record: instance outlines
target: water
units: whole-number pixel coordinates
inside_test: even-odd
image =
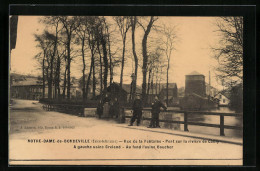
[[[205,123],[216,124],[220,124],[220,116],[208,115],[192,115],[189,119],[189,121],[195,121]],[[209,134],[214,135],[220,135],[220,129],[218,128],[206,127],[189,125],[189,131],[192,132]],[[236,126],[242,126],[243,124],[243,119],[242,117],[224,116],[224,123],[225,125]],[[243,130],[229,129],[225,129],[224,132],[226,137],[242,137],[243,135]],[[208,110],[212,112],[231,113],[236,113],[227,107],[219,107],[219,108],[211,110]]]
[[[203,115],[189,114],[188,121],[193,122],[205,123],[212,124],[220,124],[220,116],[216,115]],[[205,134],[214,135],[220,135],[220,129],[211,127],[201,126],[188,125],[189,132]],[[175,114],[168,112],[161,112],[160,115],[160,119],[169,120],[171,120],[184,121],[184,117],[182,113],[173,113]],[[236,126],[242,126],[243,122],[242,117],[225,116],[224,119],[224,123],[225,125]],[[230,129],[226,129],[224,130],[226,138],[227,137],[240,137],[240,139],[243,135],[243,131],[241,130]],[[161,121],[160,126],[164,128],[178,130],[184,130],[184,126],[183,124],[179,124],[163,123]],[[236,113],[227,107],[220,107],[216,109],[210,110],[208,110],[212,112],[231,113]],[[143,112],[143,117],[150,118],[151,116],[150,112],[146,111]],[[145,120],[140,124],[147,126],[149,125],[150,121]],[[126,115],[132,115],[130,111],[126,111]],[[129,119],[125,121],[129,122]]]

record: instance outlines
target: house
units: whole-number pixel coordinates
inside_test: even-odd
[[[157,95],[158,97],[162,102],[166,102],[167,96],[167,84],[165,83],[159,83],[157,84],[150,85],[149,92],[147,95],[147,100],[148,104],[151,104],[154,100]],[[175,83],[168,83],[168,105],[170,105],[170,106],[176,103],[177,103],[178,99],[177,100],[178,95],[178,91],[177,84]]]
[[[178,104],[178,92],[177,85],[173,88],[168,88],[168,102],[168,106],[173,106]],[[167,88],[164,88],[160,91],[159,95],[159,99],[164,102],[166,102],[167,100]]]
[[[35,77],[24,77],[21,79],[17,80],[14,79],[13,78],[11,87],[10,92],[12,98],[26,99],[33,100],[40,100],[38,99],[42,98],[42,92],[43,90],[42,85],[42,81],[41,81]]]
[[[41,78],[39,77],[25,75],[15,74],[10,74],[10,94],[11,98],[25,99],[32,100],[38,100],[42,98],[47,98],[48,98],[48,85],[46,81],[45,85],[45,92],[44,97],[43,96],[43,83]],[[77,81],[76,79],[72,79],[70,92],[71,94],[71,99],[76,98],[80,91],[76,83]],[[62,95],[64,86],[60,84],[60,93],[62,97]],[[55,88],[53,85],[52,89],[52,93],[54,99],[55,93]],[[67,91],[66,90],[65,93],[65,97],[67,93]]]
[[[219,93],[215,95],[215,98],[219,100],[219,106],[229,106],[230,100],[227,96],[229,96],[225,93],[223,93],[219,92]]]
[[[120,103],[127,103],[127,97],[128,93],[123,87],[122,89],[118,83],[113,83],[111,84],[107,87],[107,92],[110,98],[116,98],[118,99]]]
[[[113,82],[113,83],[108,86],[107,89],[107,93],[109,93],[112,98],[117,97],[122,103],[126,103],[129,102],[130,97],[131,93],[131,84],[124,84],[122,85],[122,89],[120,88],[120,84],[118,83]],[[140,88],[137,84],[136,89],[136,94],[141,94],[141,86]],[[121,93],[121,98],[120,96]]]

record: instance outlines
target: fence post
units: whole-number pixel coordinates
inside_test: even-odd
[[[188,113],[185,112],[184,115],[184,131],[189,131],[188,128]]]
[[[220,136],[225,136],[224,131],[224,115],[222,114],[220,114]]]

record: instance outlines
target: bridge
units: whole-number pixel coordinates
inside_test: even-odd
[[[243,159],[243,143],[242,138],[198,133],[192,132],[191,130],[187,131],[159,128],[150,129],[143,126],[138,126],[129,127],[127,123],[118,123],[117,121],[109,119],[100,119],[93,117],[85,117],[54,111],[47,111],[41,107],[43,105],[35,101],[21,100],[15,100],[10,109],[9,151],[10,160],[10,164],[86,164],[97,165],[101,164],[124,165],[155,165],[159,164],[164,165],[242,165]],[[177,123],[178,124],[187,125],[187,130],[192,123],[184,120]],[[209,126],[215,126],[220,129],[230,128],[230,127],[218,125],[206,125]],[[220,117],[226,114],[216,115]]]

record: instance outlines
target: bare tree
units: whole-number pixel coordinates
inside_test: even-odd
[[[77,28],[79,24],[75,18],[75,17],[64,16],[60,16],[59,19],[59,20],[62,24],[64,29],[64,34],[65,34],[67,39],[66,40],[66,45],[67,51],[66,49],[67,55],[67,99],[70,99],[70,95],[71,81],[70,77],[71,73],[71,63],[72,59],[71,50],[71,44],[73,36],[74,35]]]
[[[79,23],[77,28],[76,31],[77,35],[81,42],[81,46],[82,62],[83,66],[82,71],[82,92],[83,104],[85,104],[86,98],[86,73],[85,75],[86,67],[85,50],[85,42],[87,38],[87,30],[89,25],[88,24],[88,18],[84,16],[77,18]]]
[[[218,30],[217,30],[222,38],[217,46],[213,47],[212,50],[214,51],[215,55],[214,57],[218,60],[219,64],[218,68],[216,69],[217,71],[217,75],[220,80],[225,80],[226,82],[230,82],[227,80],[231,80],[234,84],[234,82],[241,82],[243,78],[243,17],[239,17],[235,16],[233,17],[222,17],[218,18],[216,22],[216,26],[218,27]]]
[[[143,75],[142,92],[142,98],[145,104],[147,102],[146,89],[147,73],[148,56],[147,47],[147,40],[150,32],[154,23],[158,18],[153,16],[151,16],[149,21],[147,27],[144,27],[142,22],[140,21],[138,21],[139,25],[143,28],[144,32],[144,35],[142,41],[142,48],[143,60],[143,64],[142,71]]]
[[[40,63],[42,72],[42,83],[43,85],[42,98],[46,97],[45,96],[45,71],[46,69],[45,64],[47,53],[47,51],[49,47],[50,46],[48,41],[46,41],[44,34],[40,35],[35,34],[34,37],[35,37],[35,41],[38,43],[37,46],[37,48],[38,46],[41,50],[42,51],[35,56],[36,60]]]
[[[161,52],[162,51],[160,47],[161,46],[157,46],[154,50],[150,52],[148,60],[148,81],[147,94],[151,93],[150,92],[150,89],[152,89],[152,94],[153,92],[153,81],[154,73],[156,72],[157,68],[162,67],[163,60],[162,58],[163,56]]]
[[[52,42],[52,45],[53,49],[50,56],[50,64],[49,69],[50,67],[50,72],[48,78],[48,97],[49,99],[53,98],[52,90],[53,82],[54,82],[53,80],[54,62],[55,56],[57,55],[58,39],[58,35],[60,31],[59,24],[59,17],[53,16],[49,16],[51,17],[43,17],[45,18],[39,21],[42,22],[47,26],[45,27],[50,27],[54,28],[54,33],[48,32],[50,31],[45,30],[45,38]]]
[[[95,56],[97,48],[96,41],[96,33],[95,33],[97,17],[91,17],[93,16],[89,17],[88,18],[88,24],[89,24],[87,28],[87,35],[88,33],[87,40],[88,46],[90,50],[91,54],[91,62],[89,70],[89,72],[86,85],[86,97],[87,99],[89,87],[91,79],[91,75],[93,75],[92,83],[93,85],[92,96],[95,97],[95,91],[96,85],[95,87],[96,82],[95,77]]]
[[[55,64],[56,62],[55,73],[54,79],[55,91],[55,96],[56,100],[58,98],[59,101],[60,99],[60,89],[61,73],[60,75],[61,70],[61,66],[63,55],[64,57],[65,50],[60,48],[60,50],[58,47],[57,52],[57,58]]]
[[[174,49],[174,45],[176,37],[176,34],[174,30],[174,27],[168,27],[165,25],[164,24],[163,33],[165,40],[163,40],[164,47],[164,51],[167,59],[167,66],[166,83],[166,103],[168,106],[169,96],[169,75],[170,63],[172,56],[172,52]]]
[[[107,41],[108,36],[107,35],[109,30],[107,28],[106,24],[106,20],[103,16],[103,18],[101,18],[101,27],[100,34],[101,32],[100,36],[101,40],[100,40],[101,42],[103,53],[104,70],[104,75],[103,79],[104,89],[105,93],[107,90],[107,85],[108,69],[108,54],[107,56],[108,52],[107,45],[108,39]]]
[[[131,19],[132,36],[132,50],[134,58],[135,64],[134,76],[132,91],[133,96],[131,96],[133,100],[135,97],[136,91],[136,87],[137,81],[136,81],[138,77],[138,58],[136,53],[135,42],[135,32],[137,20],[137,16],[132,16]]]
[[[116,22],[119,28],[122,39],[123,46],[122,55],[121,69],[120,80],[120,86],[122,89],[123,79],[123,74],[125,58],[125,46],[127,33],[131,25],[130,26],[130,22],[129,17],[123,16],[118,16],[114,17],[114,19]]]

